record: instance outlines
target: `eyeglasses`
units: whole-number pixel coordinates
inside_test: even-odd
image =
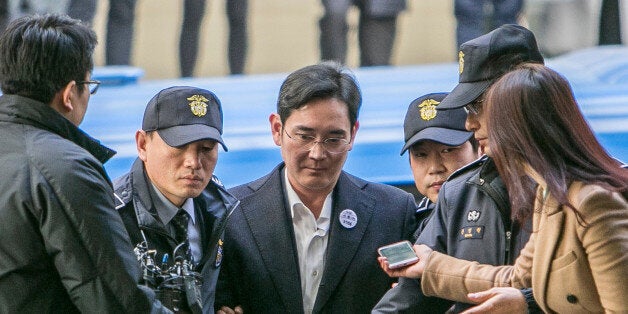
[[[348,148],[349,140],[342,138],[328,138],[321,140],[316,141],[316,137],[309,135],[296,133],[294,137],[289,135],[284,128],[284,133],[292,140],[297,143],[297,145],[301,146],[301,149],[305,151],[309,151],[318,143],[322,144],[326,151],[332,154],[338,154],[346,152]]]
[[[479,99],[481,100],[477,100],[470,103],[465,106],[464,107],[465,112],[468,114],[470,113],[474,115],[478,115],[481,112],[482,108],[482,104],[484,100],[485,99]]]
[[[90,92],[91,95],[94,95],[97,91],[101,82],[102,81],[94,80],[91,80],[87,81],[76,81],[76,84],[88,84],[88,88]]]

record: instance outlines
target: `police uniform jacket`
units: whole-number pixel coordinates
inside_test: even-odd
[[[412,195],[394,187],[365,181],[342,171],[334,189],[332,211],[330,218],[329,240],[326,251],[325,264],[313,312],[318,313],[368,313],[394,281],[381,270],[377,262],[377,247],[395,242],[409,239],[416,227],[416,204]],[[229,190],[242,202],[229,220],[225,236],[225,255],[224,266],[220,274],[216,305],[242,306],[245,313],[303,313],[302,293],[300,276],[309,275],[299,273],[298,259],[290,210],[284,195],[282,176],[283,162],[269,174],[252,182],[234,188]],[[341,211],[351,210],[355,218],[355,225],[341,224],[340,219]]]
[[[483,157],[453,173],[441,188],[435,208],[416,241],[417,244],[426,244],[436,251],[455,257],[492,265],[501,265],[512,264],[529,237],[528,229],[511,225],[509,198],[504,184],[499,175],[492,159]],[[374,310],[375,313],[392,313],[402,311],[429,313],[444,312],[453,304],[449,301],[427,298],[422,294],[419,283],[416,279],[400,278],[399,284],[385,294]],[[469,306],[459,302],[454,310],[460,311]]]
[[[543,198],[543,190],[538,188],[533,219],[533,234],[513,266],[487,267],[474,262],[458,260],[434,252],[429,256],[422,280],[422,288],[426,295],[437,295],[460,301],[470,292],[482,291],[494,286],[533,287],[535,298],[545,313],[625,313],[628,309],[628,286],[626,282],[628,275],[628,204],[625,194],[614,193],[596,185],[586,185],[580,182],[570,184],[567,200],[579,211],[583,219],[579,219],[571,208],[560,206],[551,194]]]
[[[141,275],[129,238],[122,221],[114,208],[113,193],[110,181],[102,164],[116,153],[101,145],[46,104],[19,95],[2,95],[0,101],[0,313],[72,313],[76,312],[97,313],[149,313],[154,299],[154,292],[137,285]]]
[[[423,197],[419,203],[415,216],[416,216],[418,224],[417,223],[417,228],[414,233],[412,239],[413,244],[417,239],[421,232],[425,227],[430,217],[433,213],[435,207],[435,203],[431,202],[429,198]]]
[[[170,264],[174,260],[172,253],[175,247],[179,244],[169,232],[166,226],[160,221],[149,190],[152,186],[145,173],[143,162],[138,158],[131,167],[131,171],[114,181],[116,207],[130,236],[133,245],[146,241],[148,248],[157,250],[156,263],[161,264],[164,253],[168,253]],[[194,201],[196,219],[201,219],[201,241],[203,256],[195,270],[201,273],[202,281],[201,295],[202,294],[203,313],[213,313],[213,306],[215,294],[215,289],[222,260],[222,248],[220,244],[228,217],[239,203],[214,176],[205,189]]]
[[[517,227],[511,223],[510,212],[510,204],[506,188],[497,170],[493,160],[485,156],[463,168],[451,175],[442,187],[439,195],[434,214],[419,236],[417,243],[425,244],[438,251],[457,257],[493,265],[512,264],[521,249],[530,236],[528,232],[517,232]]]

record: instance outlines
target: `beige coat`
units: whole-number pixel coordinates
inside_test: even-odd
[[[628,203],[620,193],[612,193],[598,186],[573,183],[569,190],[569,199],[586,220],[587,227],[582,226],[571,209],[559,206],[550,195],[544,203],[541,199],[542,191],[538,190],[533,221],[534,232],[513,266],[492,266],[456,259],[437,252],[430,254],[421,282],[424,293],[430,296],[437,296],[458,301],[468,301],[465,294],[486,290],[494,286],[532,287],[536,301],[544,311],[550,313],[621,312],[628,313]]]

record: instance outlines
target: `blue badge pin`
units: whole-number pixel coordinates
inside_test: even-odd
[[[353,210],[349,209],[346,209],[341,212],[339,216],[339,220],[342,226],[348,229],[354,228],[357,224],[358,219],[356,214]]]

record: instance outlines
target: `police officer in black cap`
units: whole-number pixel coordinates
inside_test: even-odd
[[[496,80],[519,64],[527,62],[543,63],[534,35],[524,27],[509,24],[504,25],[489,33],[462,44],[459,53],[459,83],[442,101],[436,109],[440,111],[464,108],[468,114],[465,125],[467,130],[473,132],[482,150],[486,155],[452,174],[441,188],[434,212],[417,239],[416,244],[425,244],[435,250],[458,258],[476,261],[482,264],[501,265],[512,264],[529,238],[530,227],[520,226],[511,220],[508,194],[494,163],[490,157],[485,117],[482,110],[483,94]],[[480,306],[506,307],[509,314],[521,310],[540,311],[534,300],[531,289],[497,288],[493,294],[482,294],[480,298],[469,300],[469,304],[456,303],[423,296],[419,280],[402,278],[399,284],[385,295],[375,312],[380,313],[416,312],[421,313],[432,313],[448,311],[459,312],[470,307],[472,303],[485,303]],[[531,200],[534,192],[533,186],[530,186]]]
[[[463,108],[452,110],[437,111],[438,105],[448,93],[430,93],[416,99],[410,103],[404,121],[404,137],[405,143],[400,153],[402,155],[408,150],[410,168],[411,168],[416,189],[423,197],[419,204],[416,220],[420,222],[414,238],[415,241],[428,216],[432,211],[437,200],[438,194],[442,185],[453,172],[478,158],[478,144],[473,137],[473,133],[465,130],[465,122],[467,115]]]
[[[145,111],[141,130],[137,131],[135,137],[139,157],[134,163],[129,173],[115,180],[114,185],[117,208],[136,247],[135,252],[143,266],[145,283],[157,291],[162,303],[176,312],[213,312],[215,287],[222,259],[223,232],[228,216],[238,204],[213,174],[218,158],[218,147],[228,150],[222,138],[223,123],[221,105],[216,95],[206,89],[184,86],[177,86],[163,89],[149,101]]]

